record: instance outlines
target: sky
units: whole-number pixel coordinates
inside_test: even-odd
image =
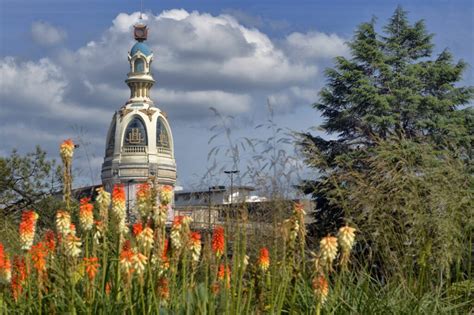
[[[448,47],[457,59],[464,59],[470,65],[460,85],[474,85],[474,1],[420,1],[303,1],[299,0],[257,1],[195,0],[191,1],[109,0],[0,0],[0,156],[8,156],[14,147],[22,153],[33,151],[38,144],[53,158],[58,158],[58,145],[63,139],[72,138],[81,145],[76,151],[75,162],[76,186],[99,183],[107,130],[114,112],[128,100],[129,90],[124,81],[129,68],[127,54],[134,42],[131,29],[138,18],[141,7],[150,30],[148,43],[154,52],[153,72],[156,83],[150,94],[156,105],[167,113],[173,133],[178,171],[178,184],[188,189],[202,186],[205,173],[214,163],[207,155],[213,147],[223,148],[217,157],[218,169],[232,168],[232,162],[222,154],[230,143],[222,135],[208,142],[219,129],[211,128],[220,122],[209,108],[213,107],[223,116],[233,116],[229,122],[232,144],[246,138],[263,140],[273,135],[271,129],[255,128],[258,124],[268,124],[269,116],[268,103],[272,108],[274,122],[288,131],[321,133],[317,128],[323,119],[311,105],[318,101],[318,92],[324,84],[324,69],[331,66],[335,56],[350,56],[346,43],[350,40],[357,25],[376,17],[378,27],[382,27],[398,5],[407,10],[411,21],[425,20],[428,31],[434,33],[435,55]],[[254,155],[243,152],[239,168],[244,169],[255,161]],[[212,184],[228,184],[228,178],[217,172]]]

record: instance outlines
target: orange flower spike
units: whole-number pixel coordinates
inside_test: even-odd
[[[130,242],[128,239],[124,244],[122,248],[122,250],[120,254],[120,264],[122,271],[130,275],[134,272],[133,268],[134,260],[135,255],[131,248]]]
[[[133,224],[132,229],[133,234],[136,238],[143,230],[143,224],[140,222]]]
[[[105,286],[105,292],[107,296],[110,295],[112,288],[111,282],[107,282]]]
[[[159,289],[159,294],[160,298],[164,300],[168,300],[170,295],[169,288],[169,281],[165,278],[164,277],[160,279],[158,283]]]
[[[259,256],[258,264],[260,268],[263,272],[266,272],[268,270],[270,263],[270,261],[269,252],[267,248],[262,248],[260,251],[260,258]]]
[[[48,250],[44,242],[39,242],[31,248],[30,252],[31,258],[33,262],[33,267],[37,270],[39,274],[43,274],[46,270],[46,259],[48,252]]]
[[[228,288],[230,287],[230,268],[229,266],[225,266],[222,262],[219,267],[217,276],[219,280],[224,281],[225,281],[227,289]]]
[[[184,216],[175,216],[173,220],[173,225],[176,226],[180,226],[182,224]]]
[[[321,275],[314,278],[312,284],[314,293],[316,297],[321,304],[324,304],[327,299],[327,298],[329,291],[329,286],[328,282],[324,276],[322,275]]]
[[[163,265],[163,269],[168,269],[169,267],[169,259],[167,255],[168,253],[169,243],[168,239],[166,239],[164,240],[163,249],[161,255],[161,261]]]
[[[17,301],[19,296],[23,291],[23,285],[27,278],[27,274],[26,266],[24,258],[19,256],[15,256],[13,260],[13,269],[11,283],[12,294],[15,300],[16,301]]]
[[[162,260],[166,260],[167,259],[167,255],[169,244],[169,243],[168,239],[165,239],[164,244],[162,255]]]
[[[51,230],[49,230],[45,233],[44,238],[44,243],[49,253],[54,253],[54,252],[56,248],[56,244],[55,235],[53,231]]]
[[[93,217],[93,206],[90,202],[90,198],[86,197],[87,198],[82,198],[80,201],[79,213],[79,217],[82,228],[87,231],[92,229],[94,220]]]
[[[9,283],[11,279],[11,265],[10,260],[7,256],[3,261],[3,265],[1,270],[0,268],[0,279],[7,283]]]
[[[20,239],[21,243],[21,248],[25,250],[29,250],[33,244],[36,228],[36,223],[38,218],[38,214],[32,210],[30,211],[24,211],[22,215],[22,219],[19,226]]]
[[[115,217],[117,227],[120,233],[127,233],[128,229],[126,225],[126,199],[124,187],[122,184],[114,186],[112,194],[112,212]]]
[[[2,243],[0,243],[0,271],[3,268],[4,264],[5,255],[4,251],[4,247]]]
[[[114,202],[118,202],[117,201],[121,202],[125,202],[126,198],[125,194],[124,185],[122,184],[118,184],[114,186],[112,194],[112,198]]]
[[[217,226],[214,230],[212,241],[212,249],[218,258],[224,253],[225,243],[225,232],[223,227],[221,226]]]
[[[68,160],[72,159],[74,151],[75,146],[73,141],[71,139],[67,139],[63,141],[60,146],[60,154],[62,159],[64,160]]]
[[[170,237],[172,246],[174,249],[179,250],[182,246],[181,233],[181,229],[183,222],[184,216],[175,216],[173,222],[171,229]]]
[[[90,281],[92,281],[95,277],[98,271],[99,266],[98,259],[97,257],[92,257],[88,258],[84,257],[83,259],[85,267],[85,270],[87,274]]]
[[[192,258],[195,263],[197,263],[199,260],[201,252],[201,234],[198,232],[191,232],[190,235],[190,247],[192,254]]]
[[[159,197],[160,195],[160,200],[162,205],[168,205],[171,201],[172,197],[173,187],[168,185],[165,185],[161,187]]]
[[[148,183],[144,183],[139,185],[138,186],[136,195],[137,199],[144,199],[149,197],[150,191],[150,186]]]
[[[9,258],[5,255],[3,244],[0,243],[0,282],[2,282],[9,283],[11,279],[11,266]]]
[[[219,280],[223,280],[225,276],[225,267],[224,263],[221,263],[219,266],[218,272],[217,276]]]

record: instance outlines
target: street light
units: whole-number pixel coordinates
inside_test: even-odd
[[[129,179],[127,182],[127,216],[130,220],[130,190],[130,186],[134,181],[134,179]]]

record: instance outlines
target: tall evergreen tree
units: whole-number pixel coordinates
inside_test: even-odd
[[[464,61],[454,62],[451,53],[446,49],[433,58],[432,34],[428,33],[422,20],[412,24],[408,20],[406,11],[398,7],[381,33],[377,33],[375,19],[358,27],[349,46],[352,58],[336,57],[334,68],[326,69],[327,85],[320,91],[320,101],[313,106],[322,113],[325,118],[321,128],[329,134],[337,136],[335,140],[329,140],[306,133],[302,135],[302,144],[308,158],[308,164],[316,169],[320,176],[315,180],[306,182],[304,186],[307,193],[312,193],[317,203],[315,231],[318,237],[333,231],[333,226],[327,222],[340,223],[344,206],[331,201],[328,193],[334,193],[343,183],[335,181],[333,174],[346,172],[348,168],[359,171],[370,170],[366,159],[380,142],[389,139],[404,139],[420,143],[430,143],[435,149],[444,149],[463,159],[467,164],[472,163],[474,136],[474,111],[468,105],[474,94],[473,87],[458,86],[467,65]]]

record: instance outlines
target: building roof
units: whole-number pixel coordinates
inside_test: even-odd
[[[152,54],[152,52],[148,45],[142,42],[138,42],[132,47],[131,52],[131,56],[132,56],[139,52],[139,51],[145,55],[146,56],[148,56]]]
[[[214,193],[217,192],[221,192],[230,191],[230,187],[228,186],[216,186],[212,187],[208,188],[210,189],[202,190],[197,190],[193,191],[187,190],[175,191],[175,195],[197,194],[206,194],[210,191]],[[255,188],[251,186],[234,186],[233,189],[236,192],[240,190],[253,191],[255,191]]]

